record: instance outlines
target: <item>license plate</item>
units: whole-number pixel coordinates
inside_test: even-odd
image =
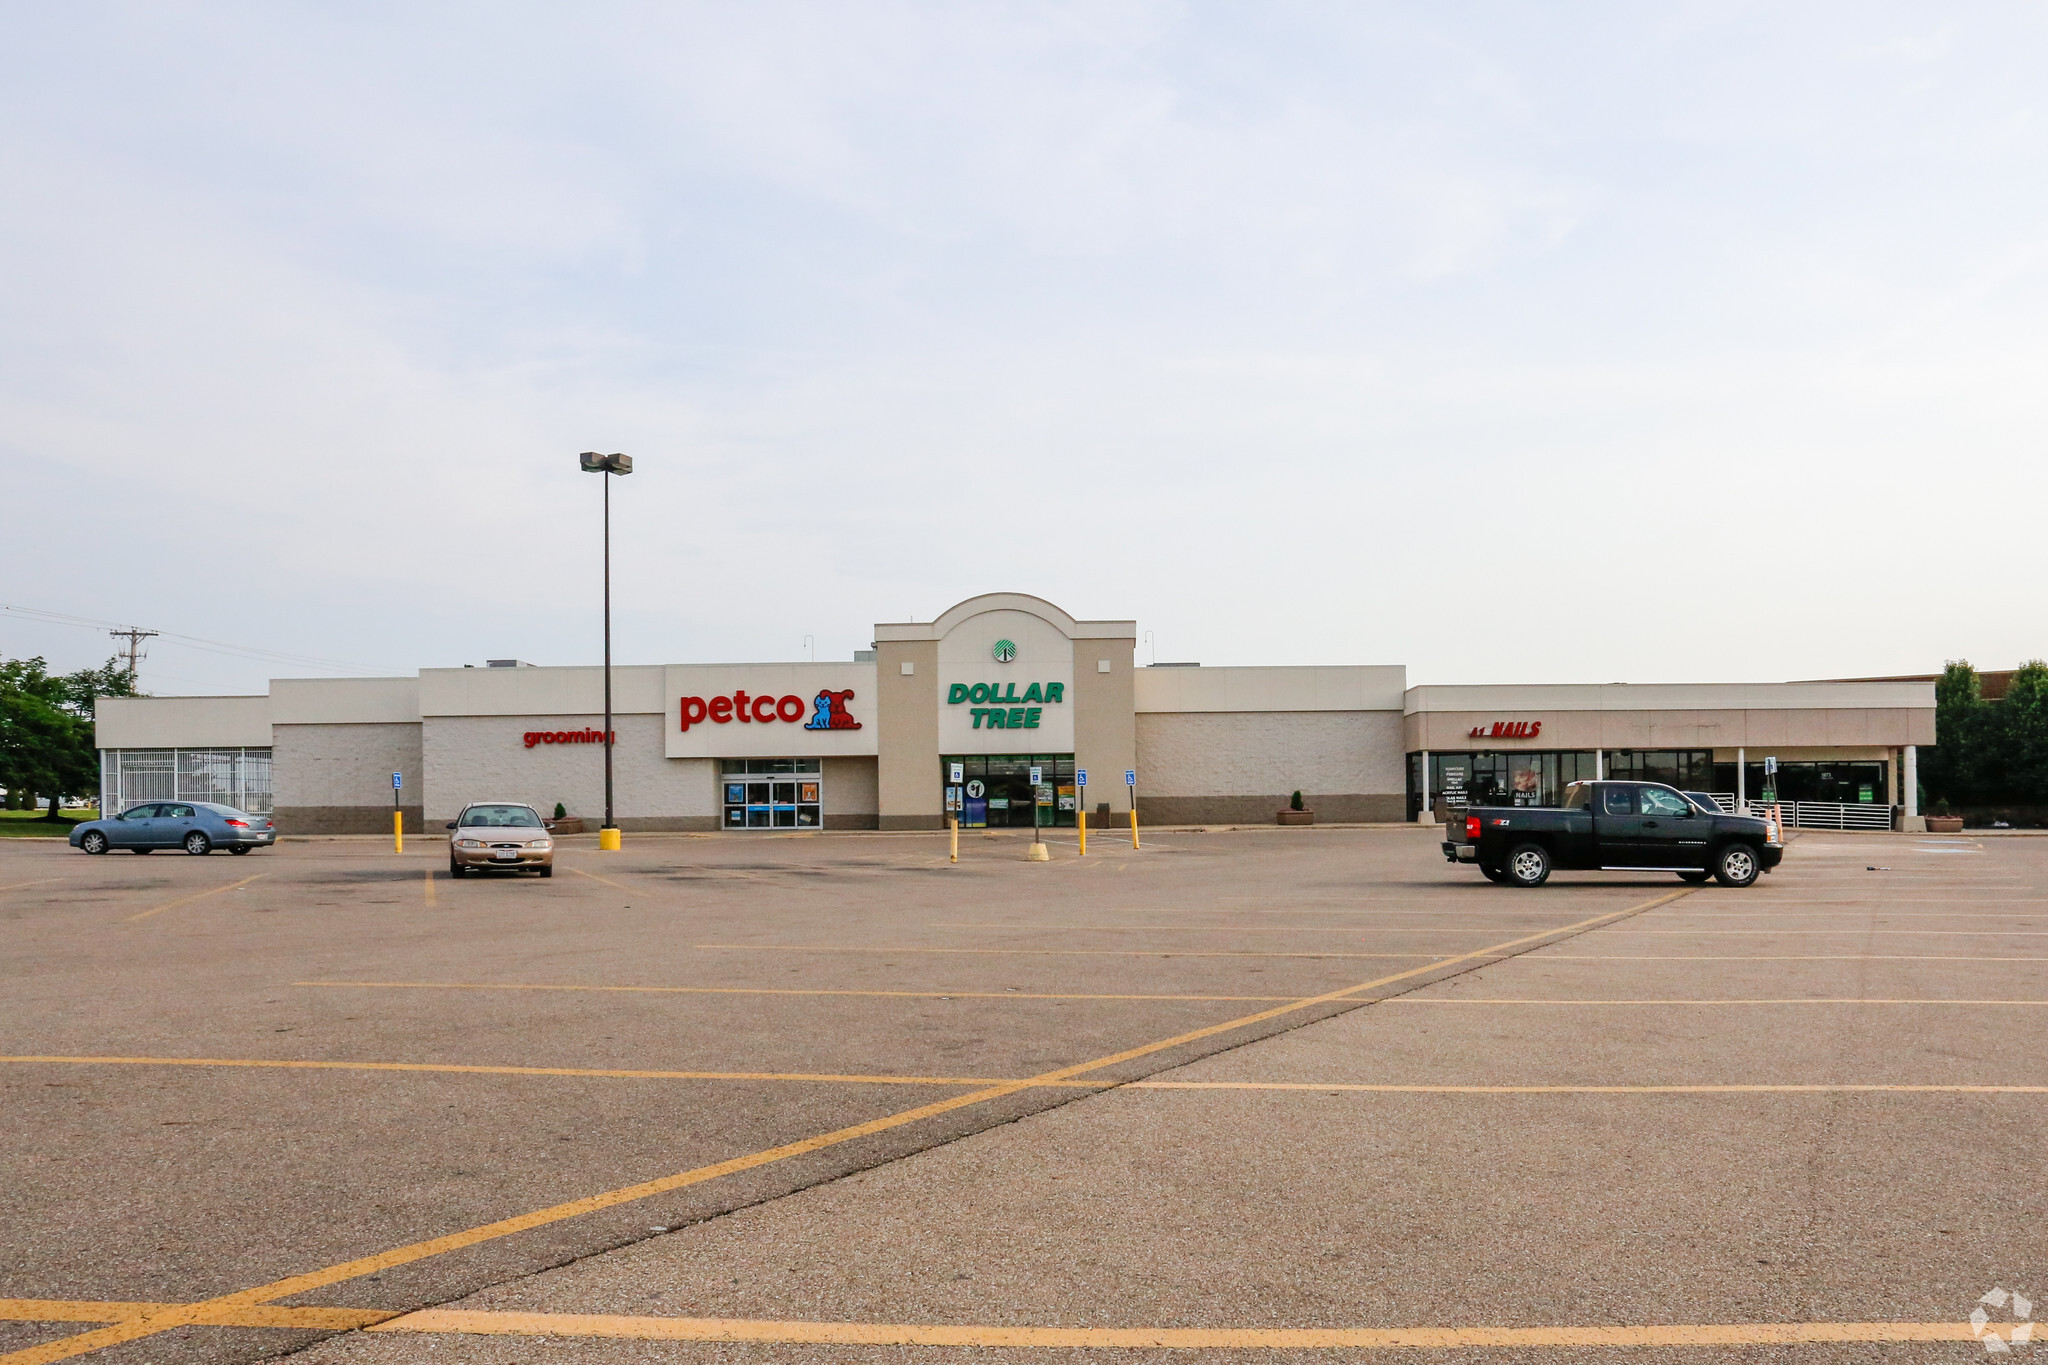
[[[493,858],[497,860],[506,861],[516,860],[518,855],[516,851],[510,850],[499,850],[493,852]]]

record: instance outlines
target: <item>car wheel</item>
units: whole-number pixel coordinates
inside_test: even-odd
[[[1703,884],[1713,875],[1710,871],[1684,871],[1678,873],[1679,878],[1686,883],[1697,885]]]
[[[1551,864],[1547,850],[1539,844],[1527,843],[1515,847],[1510,853],[1505,868],[1505,875],[1509,883],[1517,887],[1532,888],[1542,885],[1550,874]]]
[[[85,833],[81,838],[80,845],[84,852],[96,855],[105,854],[109,847],[109,842],[106,836],[101,831],[93,830]]]
[[[551,878],[553,873],[553,869],[551,865],[543,865],[538,870],[538,875],[542,878]]]
[[[1482,864],[1478,866],[1483,876],[1492,883],[1499,884],[1503,883],[1508,879],[1505,872],[1502,868],[1492,865]]]
[[[462,879],[466,874],[466,868],[451,858],[449,869],[449,875],[451,879]]]
[[[250,845],[230,845],[229,850],[230,854],[238,855],[244,855],[250,852]]]
[[[1761,870],[1757,853],[1751,846],[1741,843],[1731,843],[1723,848],[1716,857],[1713,876],[1724,887],[1747,887],[1755,882]]]
[[[183,839],[182,846],[188,854],[197,856],[209,853],[212,847],[211,842],[207,835],[200,831],[193,831]]]

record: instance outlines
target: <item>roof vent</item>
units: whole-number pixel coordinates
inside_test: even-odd
[[[517,668],[536,667],[533,664],[515,659],[492,659],[486,661],[486,666],[490,668]]]

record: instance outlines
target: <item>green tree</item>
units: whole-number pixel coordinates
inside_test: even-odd
[[[1930,798],[1959,805],[1974,799],[1981,780],[1979,758],[1987,704],[1982,699],[1980,677],[1967,660],[1949,660],[1936,686],[1936,744],[1920,753],[1919,777]]]
[[[2048,801],[2048,662],[2036,659],[2024,663],[2013,673],[2004,700],[1996,705],[1996,736],[2004,761],[2003,799],[2022,804],[2041,804]]]
[[[63,675],[49,674],[44,658],[0,659],[0,786],[29,806],[45,797],[51,801],[48,819],[58,819],[61,798],[95,792],[100,781],[92,718],[94,704],[99,696],[135,695],[132,675],[114,658],[102,667]]]

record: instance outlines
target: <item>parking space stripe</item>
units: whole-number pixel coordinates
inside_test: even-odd
[[[379,982],[369,981],[299,981],[291,984],[302,987],[439,990],[603,992],[650,994],[683,994],[810,997],[821,996],[928,999],[1073,1000],[1200,1002],[1277,1002],[1298,998],[1290,995],[1217,995],[1195,994],[1080,993],[960,990],[878,990],[606,985],[538,983]]]
[[[436,905],[436,894],[433,869],[429,868],[424,872],[423,893],[425,905],[432,908]]]
[[[0,1055],[0,1063],[67,1065],[92,1065],[400,1072],[670,1080],[759,1081],[901,1085],[978,1086],[1025,1084],[1020,1078],[954,1077],[863,1074],[689,1071],[360,1061],[38,1055]]]
[[[1165,1081],[1145,1080],[1127,1083],[1119,1089],[1174,1090],[1214,1090],[1444,1094],[1718,1094],[1950,1093],[1967,1094],[2048,1094],[2048,1085],[1896,1084],[1868,1083],[1756,1084],[1582,1085],[1488,1085],[1226,1081]]]
[[[631,889],[615,881],[564,862],[563,866],[568,870],[578,875],[621,891],[631,893]]]
[[[151,917],[162,912],[212,896],[237,889],[269,875],[268,873],[259,873],[230,884],[212,888],[172,900],[125,918],[122,923],[134,923]]]
[[[1447,997],[1403,996],[1384,1002],[1391,1005],[1522,1005],[1545,1006],[1768,1006],[1791,1005],[1858,1005],[2036,1007],[2048,1006],[2048,999],[1903,998],[1811,997],[1759,998],[1627,998],[1591,999]]]
[[[1450,955],[1418,953],[1368,953],[1337,951],[1225,951],[1158,949],[1044,949],[921,947],[877,947],[857,945],[697,944],[691,946],[699,950],[946,955],[981,955],[1146,956],[1248,958],[1332,958],[1380,960],[1433,959],[1449,960]]]
[[[1504,958],[1550,938],[1585,932],[1690,894],[1689,887],[1656,898],[1359,983],[1045,1073],[1020,1082],[991,1086],[720,1162],[600,1193],[300,1274],[208,1300],[0,1355],[0,1365],[42,1365],[195,1323],[195,1314],[211,1309],[260,1305],[580,1216],[820,1151],[961,1109],[1005,1098],[1028,1088],[1077,1079],[1091,1072],[1297,1012],[1340,1002],[1459,963]]]
[[[1730,1345],[1968,1341],[1974,1338],[1968,1322],[1831,1322],[1552,1327],[1279,1328],[1117,1328],[819,1322],[427,1309],[372,1326],[372,1332],[799,1344],[1119,1349],[1303,1350]]]
[[[5,886],[0,886],[0,892],[4,892],[23,889],[33,886],[47,884],[60,880],[57,878],[42,878],[10,884]]]
[[[1742,955],[1700,955],[1694,954],[1638,955],[1544,954],[1542,961],[1702,961],[1731,962],[1822,961],[1936,961],[1980,964],[2048,962],[2048,957],[2033,956],[1912,955],[1851,954],[1783,955],[1750,954]]]
[[[341,1331],[366,1327],[400,1315],[394,1311],[329,1307],[295,1307],[260,1305],[252,1307],[214,1310],[197,1317],[193,1325],[286,1328]],[[184,1306],[177,1303],[0,1299],[0,1321],[41,1322],[130,1322]]]

